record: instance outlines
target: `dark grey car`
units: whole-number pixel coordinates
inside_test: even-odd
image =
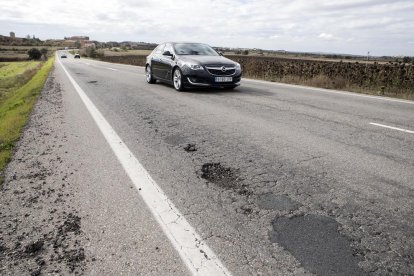
[[[173,84],[176,90],[181,91],[186,88],[191,87],[218,87],[231,89],[237,87],[240,83],[242,71],[239,64],[231,60],[224,57],[208,45],[199,43],[180,43],[171,42],[161,44],[147,57],[145,69],[147,82],[154,83],[158,80]]]

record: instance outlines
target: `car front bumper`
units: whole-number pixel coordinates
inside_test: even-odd
[[[225,76],[219,75],[215,75],[211,74],[205,70],[193,70],[189,69],[187,70],[183,69],[183,82],[185,87],[234,87],[240,85],[241,77],[242,74],[240,70],[236,71],[234,74],[226,76],[225,77],[232,77],[232,82],[216,82],[216,77],[223,77]]]

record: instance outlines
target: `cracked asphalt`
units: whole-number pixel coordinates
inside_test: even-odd
[[[414,134],[372,126],[371,122],[414,130],[414,104],[247,80],[234,91],[210,90],[190,90],[180,94],[166,84],[147,84],[141,67],[72,59],[70,55],[63,62],[68,71],[182,214],[234,275],[407,275],[414,274]],[[44,273],[100,275],[107,274],[186,275],[186,268],[143,202],[60,67],[56,64],[6,173],[6,181],[2,188],[1,215],[0,274],[40,274]]]

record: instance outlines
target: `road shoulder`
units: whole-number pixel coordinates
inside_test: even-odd
[[[55,75],[51,73],[17,145],[12,159],[5,172],[5,181],[1,189],[1,200],[0,227],[1,235],[0,246],[1,274],[21,275],[25,274],[38,275],[42,273],[61,273],[80,272],[84,270],[86,259],[83,245],[86,239],[80,228],[81,222],[77,208],[70,203],[77,192],[66,180],[71,173],[62,160],[68,152],[66,135],[63,129],[62,104],[62,91],[60,86],[55,80]]]
[[[180,259],[153,219],[117,160],[60,68],[56,67],[51,74],[35,107],[5,174],[5,183],[1,189],[0,239],[0,274],[27,275],[54,274],[68,274],[72,273],[95,275],[125,273],[141,273],[147,275],[186,275],[187,271]]]

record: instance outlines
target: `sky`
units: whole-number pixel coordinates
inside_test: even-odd
[[[202,42],[215,46],[310,52],[339,53],[365,55],[370,51],[370,55],[414,56],[414,0],[233,0],[52,0],[0,0],[0,35],[8,35],[10,31],[14,31],[18,37],[24,37],[29,34],[44,39],[54,38],[61,39],[66,36],[79,35],[87,35],[91,39],[101,41],[139,41],[159,43],[166,41],[183,41]]]

